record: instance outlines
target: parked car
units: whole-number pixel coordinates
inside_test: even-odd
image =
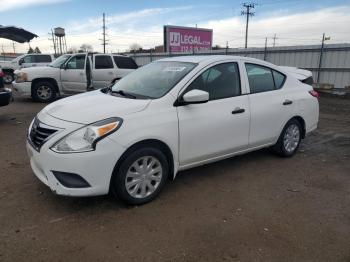
[[[4,74],[0,68],[0,107],[5,106],[9,104],[12,98],[12,90],[4,87],[4,83],[3,78]]]
[[[168,179],[174,179],[179,171],[187,169],[263,148],[270,147],[281,156],[289,157],[295,154],[302,139],[310,132],[317,128],[319,113],[318,97],[312,86],[305,84],[278,66],[263,61],[245,57],[223,56],[187,56],[163,59],[149,64],[126,76],[111,87],[59,100],[45,107],[33,120],[28,130],[27,148],[32,169],[37,177],[57,194],[72,196],[86,196],[106,194],[111,191],[122,200],[129,204],[142,204],[150,201],[157,196]]]
[[[57,95],[67,95],[81,93],[93,88],[97,89],[105,87],[120,79],[137,68],[137,65],[133,59],[129,57],[121,55],[103,54],[97,54],[89,55],[84,53],[74,54],[69,54],[63,55],[58,58],[47,67],[35,67],[22,69],[15,72],[15,80],[13,83],[14,90],[23,96],[31,96],[35,101],[44,102],[50,102],[54,100]]]
[[[7,84],[11,84],[14,79],[14,71],[23,68],[38,66],[45,66],[49,64],[53,61],[54,61],[54,56],[49,54],[24,54],[8,62],[2,62],[1,65],[2,69],[4,73],[4,82]]]

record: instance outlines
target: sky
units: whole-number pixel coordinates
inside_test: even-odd
[[[108,41],[107,52],[126,52],[132,44],[137,43],[143,47],[148,48],[163,44],[163,25],[194,26],[213,29],[213,45],[236,47],[243,47],[245,35],[245,17],[241,15],[242,7],[242,0],[217,0],[213,1],[205,0],[198,1],[188,0],[130,0],[126,1],[110,0],[0,0],[0,13],[2,25],[14,25],[30,31],[38,35],[30,44],[34,49],[37,45],[42,52],[53,53],[52,41],[49,40],[51,29],[59,26],[66,29],[66,40],[68,48],[78,48],[83,44],[89,44],[93,46],[94,51],[101,52],[102,24],[102,13],[106,13],[107,37]],[[255,15],[250,18],[248,47],[259,47],[264,46],[266,36],[269,46],[273,45],[273,37],[276,33],[276,46],[311,44],[320,44],[323,32],[332,39],[326,43],[350,43],[350,2],[343,0],[257,0],[254,10]],[[4,52],[13,52],[12,42],[4,39],[0,39],[0,46]],[[28,44],[21,44],[15,43],[15,52],[25,52],[28,48]]]

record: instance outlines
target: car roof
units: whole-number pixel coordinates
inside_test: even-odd
[[[189,55],[187,56],[178,56],[166,58],[158,60],[156,61],[171,61],[178,62],[201,63],[210,63],[223,61],[228,60],[232,60],[248,62],[255,63],[264,64],[268,66],[272,66],[276,67],[276,65],[274,65],[268,62],[262,60],[249,57],[238,56],[224,55]]]

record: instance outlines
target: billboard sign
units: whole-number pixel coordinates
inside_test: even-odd
[[[212,42],[213,30],[211,29],[194,28],[190,27],[168,26],[164,26],[164,46],[166,52],[185,52],[206,51],[211,50],[212,46]]]

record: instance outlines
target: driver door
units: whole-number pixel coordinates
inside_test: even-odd
[[[65,92],[84,92],[88,89],[87,88],[86,62],[87,56],[86,54],[78,54],[71,57],[60,71],[61,75],[61,79],[62,87]]]
[[[246,149],[248,145],[249,126],[250,118],[248,95],[242,95],[238,64],[235,62],[217,64],[207,69],[196,78],[186,89],[184,93],[195,89],[205,91],[209,93],[209,101],[205,103],[179,106],[177,108],[179,123],[179,131],[180,149],[179,158],[181,166],[189,166],[197,163],[204,162]]]

